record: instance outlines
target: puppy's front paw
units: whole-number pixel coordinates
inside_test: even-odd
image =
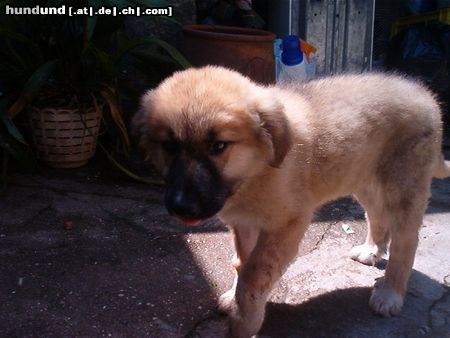
[[[382,259],[384,254],[386,253],[382,250],[376,245],[362,244],[363,245],[354,246],[349,253],[349,257],[354,260],[362,263],[366,265],[374,266]]]
[[[253,306],[249,307],[244,306],[244,310],[238,306],[235,296],[235,290],[233,287],[219,298],[218,310],[228,315],[229,325],[229,336],[235,338],[249,338],[254,336],[258,331],[262,324],[264,317],[264,304],[260,307],[255,307]],[[246,303],[244,299],[243,303]]]
[[[236,306],[234,296],[235,298],[235,290],[236,289],[232,288],[220,296],[219,300],[218,301],[218,308],[219,312],[226,314],[228,314],[232,312],[233,308],[237,307]]]
[[[369,303],[372,309],[377,313],[385,317],[389,317],[398,315],[401,311],[403,304],[403,297],[390,286],[384,282],[384,278],[379,278],[375,284],[370,299]]]

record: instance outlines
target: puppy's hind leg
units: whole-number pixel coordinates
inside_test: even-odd
[[[356,246],[351,249],[349,255],[353,260],[358,261],[364,264],[374,266],[385,256],[389,239],[389,235],[387,214],[384,209],[383,200],[380,192],[375,189],[366,189],[356,194],[356,198],[366,211],[365,215],[367,224],[367,236],[365,242],[361,245]]]
[[[369,303],[374,311],[384,316],[390,316],[399,314],[401,310],[413,264],[418,241],[418,234],[428,202],[434,167],[433,159],[440,150],[434,133],[426,131],[421,139],[417,134],[402,136],[403,140],[394,147],[390,147],[384,154],[383,159],[379,164],[376,173],[383,199],[383,209],[386,213],[391,241],[389,249],[389,258],[384,277],[376,281]]]
[[[389,227],[391,235],[391,243],[389,249],[389,260],[384,277],[377,280],[370,298],[370,306],[378,313],[384,316],[388,317],[399,314],[403,305],[403,300],[405,296],[409,277],[411,273],[418,242],[418,233],[426,207],[428,194],[418,193],[416,196],[412,195],[405,196],[396,203],[388,205],[390,220]]]

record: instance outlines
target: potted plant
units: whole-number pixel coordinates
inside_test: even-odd
[[[265,84],[271,84],[275,82],[275,71],[273,49],[273,44],[275,37],[274,33],[262,30],[230,26],[212,25],[185,25],[183,28],[184,38],[181,50],[188,60],[195,66],[201,66],[207,64],[216,64],[232,68],[248,76],[258,82]]]
[[[104,113],[108,114],[119,132],[124,149],[129,146],[128,134],[122,117],[121,100],[119,93],[119,80],[121,61],[125,55],[132,55],[141,62],[144,57],[142,48],[158,45],[165,53],[152,49],[154,53],[173,60],[180,67],[189,66],[188,62],[170,45],[159,39],[128,39],[124,32],[124,17],[100,16],[36,15],[2,16],[0,27],[0,57],[4,60],[0,66],[0,108],[7,125],[11,125],[10,120],[23,110],[27,112],[32,138],[38,157],[52,167],[75,167],[83,165],[94,155],[100,122]],[[95,1],[96,6],[161,6],[165,1],[153,0],[130,1]],[[29,1],[15,1],[14,6],[33,7],[37,5],[50,7],[60,5],[62,1]],[[71,1],[63,3],[67,6],[87,7],[92,1]],[[147,63],[147,68],[157,67],[161,65]],[[14,139],[20,143],[24,140],[19,137]],[[11,136],[11,129],[4,128]],[[3,8],[6,2],[0,2]]]

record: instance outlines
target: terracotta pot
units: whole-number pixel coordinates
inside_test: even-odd
[[[266,84],[275,82],[273,43],[276,34],[261,30],[227,26],[197,25],[187,25],[183,27],[184,39],[181,51],[194,66],[201,66],[209,64],[221,65],[236,70],[258,82]]]
[[[78,109],[68,108],[40,108],[29,106],[31,131],[38,157],[48,165],[52,167],[61,168],[74,168],[79,167],[87,163],[89,159],[93,157],[95,153],[99,128],[101,120],[101,109],[97,106],[84,111]]]

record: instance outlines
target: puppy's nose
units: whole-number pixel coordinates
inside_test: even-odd
[[[195,202],[187,197],[185,193],[178,191],[173,194],[173,195],[169,197],[168,201],[167,206],[169,213],[173,214],[182,218],[189,219],[193,219],[198,217],[198,208]]]

